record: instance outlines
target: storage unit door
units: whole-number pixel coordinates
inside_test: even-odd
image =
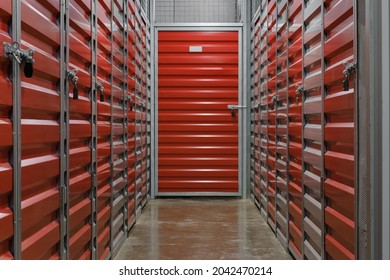
[[[98,0],[96,4],[98,24],[97,27],[97,81],[103,88],[98,89],[97,126],[97,180],[98,188],[97,197],[98,201],[97,214],[97,224],[98,230],[97,234],[98,254],[98,259],[105,259],[110,257],[110,224],[111,210],[110,206],[111,194],[110,182],[111,176],[111,163],[110,165],[111,147],[110,139],[111,133],[111,88],[110,84],[111,68],[111,17],[111,1]]]
[[[277,50],[276,46],[277,32],[277,11],[276,0],[270,0],[267,5],[268,16],[267,37],[268,46],[267,49],[267,60],[266,64],[268,68],[268,75],[265,79],[267,82],[268,94],[267,98],[268,106],[268,117],[267,121],[268,127],[267,131],[268,147],[267,153],[268,157],[267,159],[268,173],[268,203],[267,207],[268,215],[268,223],[275,232],[276,228],[276,97],[276,77],[277,69],[276,60]]]
[[[91,38],[91,21],[90,16],[92,7],[89,2],[78,0],[71,0],[69,6],[69,71],[77,71],[78,80],[77,84],[78,90],[78,99],[74,94],[70,94],[69,105],[69,135],[70,139],[69,164],[69,205],[70,209],[69,226],[69,241],[70,259],[92,259],[91,253],[92,229],[90,224],[92,213],[92,202],[90,197],[92,180],[90,171],[91,165],[91,142],[92,138],[91,115],[92,115],[91,106],[90,94],[92,83],[92,79],[89,67],[92,62],[92,52],[90,44]],[[72,93],[74,85],[70,82],[69,87]]]
[[[325,240],[326,259],[354,259],[356,254],[355,241],[355,150],[354,142],[355,132],[355,92],[354,75],[348,78],[348,84],[345,80],[343,73],[346,67],[353,67],[354,61],[354,1],[350,0],[325,1],[324,30],[327,35],[324,45],[324,53],[327,64],[324,74],[324,82],[327,94],[324,100],[324,112],[326,121],[324,134],[326,147],[325,158],[325,170],[327,175],[324,182],[324,194],[326,199],[325,212],[325,223],[326,227]]]
[[[230,104],[238,104],[239,78],[238,70],[239,60],[238,31],[158,31],[158,194],[208,193],[227,194],[239,194],[238,173],[238,117],[241,113],[233,114],[226,108]]]
[[[60,125],[59,121],[60,109],[60,95],[58,91],[58,86],[60,82],[60,63],[59,59],[60,41],[60,29],[57,22],[60,12],[60,1],[40,1],[30,0],[21,2],[21,20],[22,24],[21,43],[22,49],[33,49],[35,62],[33,76],[27,79],[22,73],[21,96],[21,143],[22,147],[21,154],[21,192],[22,196],[21,229],[22,234],[21,259],[59,259],[60,227],[59,221],[60,201],[60,194],[58,186],[60,171],[60,159],[58,153],[60,142]]]
[[[289,142],[288,151],[289,155],[288,176],[289,180],[288,184],[289,202],[289,222],[288,226],[289,232],[289,250],[296,259],[302,259],[302,167],[302,91],[298,90],[302,84],[302,1],[294,1],[292,5],[288,8],[289,19],[288,34],[289,41],[291,42],[288,50],[289,64],[288,72],[289,84],[289,107],[288,111],[289,119],[288,128]]]

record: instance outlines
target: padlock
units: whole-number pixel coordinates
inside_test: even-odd
[[[349,85],[349,76],[347,75],[343,81],[343,90],[345,91],[349,91],[350,86]]]
[[[79,92],[76,84],[74,84],[73,91],[73,98],[74,100],[78,100],[79,96]]]
[[[24,74],[26,78],[31,78],[33,75],[33,63],[31,62],[26,62],[24,66]]]

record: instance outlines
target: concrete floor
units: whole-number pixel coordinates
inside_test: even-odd
[[[224,199],[165,199],[151,200],[145,209],[140,219],[132,230],[128,239],[115,259],[123,260],[127,259],[150,260],[165,260],[176,259],[180,260],[237,259],[291,259],[288,253],[284,250],[272,231],[263,219],[254,204],[249,200],[222,198]]]

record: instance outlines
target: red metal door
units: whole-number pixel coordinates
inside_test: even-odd
[[[159,31],[158,36],[158,187],[158,193],[189,193],[238,193],[239,189],[238,178],[238,115],[233,117],[227,108],[228,104],[238,104],[238,93],[239,83],[238,78],[239,52],[237,31],[220,31],[216,32],[202,31]]]
[[[91,5],[89,1],[71,0],[69,7],[69,54],[70,58],[69,63],[69,70],[77,70],[79,98],[76,101],[71,93],[70,95],[69,106],[69,135],[70,139],[69,164],[69,187],[70,185],[69,200],[70,213],[69,222],[69,241],[70,259],[91,259],[91,246],[92,230],[90,222],[92,213],[92,202],[90,198],[92,178],[90,173],[91,153],[91,140],[92,134],[91,121],[91,102],[89,96],[92,84],[91,75],[89,69],[92,62],[92,51],[90,46],[91,36]],[[70,87],[72,90],[73,86],[71,83]]]
[[[259,95],[260,102],[259,106],[260,116],[260,190],[261,192],[260,199],[261,212],[267,221],[268,219],[268,170],[268,100],[268,41],[267,30],[268,26],[267,1],[263,1],[261,6],[260,25],[260,82],[260,97]]]
[[[288,106],[289,102],[288,93],[289,82],[288,75],[289,64],[288,53],[289,46],[288,35],[288,0],[277,2],[277,36],[276,41],[277,49],[276,62],[277,66],[276,83],[276,97],[275,101],[276,115],[276,232],[277,236],[285,247],[287,248],[288,244],[288,225],[287,221],[288,217],[288,158],[288,146],[289,142],[288,131],[288,125],[289,121],[288,114]]]
[[[12,111],[13,104],[12,95],[12,85],[8,75],[8,68],[12,62],[5,57],[3,51],[0,51],[0,136],[0,180],[1,184],[0,191],[0,259],[13,259],[11,246],[13,239],[14,232],[13,223],[14,218],[12,209],[13,185],[13,169],[9,155],[12,154],[13,138],[12,118],[9,113]],[[0,7],[0,42],[12,43],[12,40],[8,31],[8,24],[11,20],[12,10],[12,1],[4,1]]]
[[[111,207],[110,209],[111,193],[110,183],[111,175],[111,167],[110,163],[111,151],[110,143],[111,129],[111,88],[110,84],[111,66],[111,1],[103,0],[97,1],[97,19],[98,23],[97,34],[97,81],[103,87],[102,92],[98,92],[99,100],[97,110],[97,179],[98,189],[97,196],[98,200],[97,213],[97,247],[99,259],[106,259],[110,253],[110,227]]]
[[[128,1],[128,23],[130,27],[128,31],[128,76],[127,80],[129,89],[129,93],[131,100],[128,105],[128,174],[128,223],[130,228],[135,222],[136,203],[135,190],[135,122],[136,116],[134,102],[136,94],[135,83],[136,85],[136,79],[135,75],[137,66],[135,62],[135,54],[136,50],[135,45],[136,41],[135,32],[135,5],[134,1]]]
[[[303,32],[303,47],[304,51],[303,60],[303,74],[304,95],[302,107],[303,117],[303,160],[303,228],[304,232],[303,237],[303,255],[305,259],[320,259],[324,257],[323,240],[324,227],[323,220],[323,179],[324,173],[323,166],[323,153],[324,149],[323,140],[323,98],[324,94],[323,85],[323,71],[324,67],[323,54],[323,1],[316,0],[304,5],[303,12],[304,31]]]
[[[296,259],[302,259],[302,167],[302,91],[298,90],[302,83],[302,1],[293,1],[288,9],[289,19],[289,25],[288,36],[290,43],[288,52],[289,62],[288,76],[289,78],[289,108],[288,112],[289,118],[288,130],[289,138],[289,147],[288,145],[289,159],[288,173],[289,181],[288,187],[289,197],[289,247],[290,251]]]
[[[277,73],[276,57],[277,51],[276,44],[277,32],[276,34],[277,24],[277,11],[276,0],[269,0],[267,5],[268,15],[267,40],[268,44],[267,56],[268,72],[267,82],[268,94],[267,98],[268,106],[268,127],[267,131],[268,145],[268,156],[267,160],[268,172],[268,223],[275,232],[276,228],[276,97],[276,71]]]
[[[125,106],[127,106],[127,84],[124,92],[125,80],[123,69],[127,59],[123,50],[125,43],[125,8],[124,1],[120,1],[113,1],[112,10],[112,78],[111,91],[112,89],[112,134],[111,138],[112,142],[112,191],[113,198],[112,213],[112,230],[113,242],[112,254],[114,257],[127,237],[127,224],[128,218],[127,209],[127,174],[128,161],[127,154],[127,124],[125,130],[125,120],[127,117],[125,114]]]
[[[21,140],[22,150],[21,172],[22,204],[21,220],[22,232],[22,250],[21,255],[22,259],[59,259],[60,228],[59,222],[60,196],[58,184],[60,173],[60,160],[58,154],[60,142],[60,124],[58,120],[60,113],[60,96],[57,88],[60,81],[60,62],[58,58],[60,46],[60,30],[57,21],[60,11],[60,1],[43,1],[27,0],[21,2],[22,30],[21,36],[23,49],[34,49],[34,73],[32,78],[26,78],[22,74],[21,95],[21,124],[22,136]]]
[[[325,0],[324,30],[327,35],[324,46],[324,55],[327,67],[324,73],[324,82],[327,94],[324,100],[324,112],[326,120],[324,135],[326,148],[325,157],[325,169],[327,176],[324,182],[324,194],[326,199],[325,214],[325,223],[326,227],[325,238],[325,245],[326,259],[355,259],[355,160],[354,156],[355,152],[354,142],[355,130],[355,88],[353,76],[349,80],[350,86],[343,89],[343,82],[344,78],[343,71],[345,67],[344,63],[354,63],[354,0]]]
[[[260,130],[260,78],[261,71],[260,58],[260,18],[257,18],[254,22],[253,26],[252,37],[252,42],[251,46],[252,52],[252,66],[251,89],[251,109],[252,107],[251,116],[251,189],[254,201],[260,210],[262,209],[261,204],[260,177],[260,143],[261,139]]]

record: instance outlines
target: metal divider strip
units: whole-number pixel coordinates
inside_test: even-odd
[[[125,146],[124,159],[126,163],[124,173],[125,186],[124,193],[125,200],[124,205],[124,229],[125,235],[127,235],[129,226],[128,223],[128,204],[129,200],[128,191],[129,184],[128,179],[128,5],[127,1],[124,1],[124,32],[124,48],[123,52],[124,58],[124,84],[123,82],[124,88],[124,95],[123,99],[124,115],[123,122],[124,132],[123,139]]]
[[[60,243],[60,259],[69,259],[69,203],[68,205],[69,198],[69,140],[69,105],[68,94],[69,90],[67,74],[69,60],[68,43],[69,45],[68,33],[69,21],[68,17],[69,11],[69,0],[61,0],[60,15],[60,30],[61,34],[60,43],[61,44],[60,51],[60,77],[61,75],[60,84],[60,105],[61,109],[60,118],[61,139],[60,146],[60,194],[60,232],[61,236]]]
[[[91,179],[92,185],[91,192],[92,214],[90,223],[92,228],[91,231],[92,237],[91,241],[91,245],[92,259],[96,260],[98,258],[97,245],[97,91],[96,87],[97,79],[97,13],[96,0],[92,0],[91,17],[91,43],[92,51],[91,49],[92,60],[91,70],[92,82],[90,95],[91,105],[91,113],[92,111],[91,120],[91,136],[92,134],[91,143]]]
[[[302,63],[302,77],[301,81],[303,90],[302,94],[301,109],[301,118],[302,122],[301,129],[301,164],[302,162],[301,171],[301,189],[302,187],[301,195],[301,199],[302,211],[301,215],[302,221],[301,220],[302,236],[301,250],[302,256],[302,260],[306,259],[304,251],[305,245],[304,246],[305,239],[304,220],[305,216],[304,197],[305,190],[304,179],[305,166],[304,161],[304,151],[305,147],[304,132],[305,121],[304,110],[305,95],[304,86],[304,79],[305,75],[304,70],[304,54],[305,56],[304,47],[304,39],[303,41],[305,31],[303,19],[304,17],[304,1],[302,1],[301,14],[302,12],[302,25],[301,29],[302,43]]]
[[[321,46],[322,50],[321,57],[321,70],[322,68],[321,74],[322,78],[321,93],[321,102],[322,106],[321,110],[321,128],[322,132],[321,147],[322,168],[321,173],[322,173],[321,180],[321,232],[322,243],[321,254],[322,259],[326,259],[325,244],[326,227],[325,220],[325,198],[324,183],[326,178],[325,163],[325,151],[326,153],[324,134],[326,122],[325,119],[325,87],[324,83],[325,63],[324,44],[325,46],[325,33],[323,30],[321,33]],[[324,30],[324,18],[326,10],[325,11],[324,2],[322,2],[321,7],[321,18],[322,24],[321,26]]]
[[[16,59],[12,59],[12,83],[13,105],[12,115],[13,131],[13,152],[12,156],[13,176],[13,199],[12,208],[14,216],[14,234],[13,251],[14,259],[18,260],[22,258],[21,253],[21,185],[21,75],[20,73],[21,67]],[[12,36],[13,42],[21,43],[21,1],[17,0],[12,0]]]
[[[113,48],[112,44],[113,40],[113,17],[114,5],[115,5],[113,0],[111,0],[111,4],[110,6],[111,10],[110,21],[110,28],[111,34],[110,39],[111,55],[110,59],[111,63],[110,72],[110,82],[111,88],[110,105],[110,181],[110,219],[110,257],[112,260],[113,256],[114,245],[113,243],[114,239],[113,226],[114,217],[113,219],[113,193],[114,195],[113,188],[113,160],[114,156],[113,151],[113,98],[113,77],[112,73],[113,63],[112,63],[114,58],[113,53]]]

